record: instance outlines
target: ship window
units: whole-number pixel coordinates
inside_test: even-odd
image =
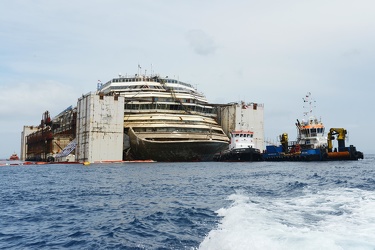
[[[314,127],[312,130],[311,128],[311,134],[312,136],[316,136],[317,135],[317,131]]]

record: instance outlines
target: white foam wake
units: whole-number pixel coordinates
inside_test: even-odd
[[[228,198],[234,202],[229,208],[223,208],[217,211],[219,215],[223,217],[217,229],[211,231],[200,245],[199,249],[224,249],[310,249],[375,249],[375,192],[353,189],[345,189],[341,188],[314,193],[307,191],[304,196],[288,198],[250,197],[242,193],[233,194]]]

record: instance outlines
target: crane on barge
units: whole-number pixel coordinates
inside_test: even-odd
[[[359,151],[357,151],[355,147],[351,145],[348,147],[345,146],[345,141],[347,133],[347,130],[343,128],[330,128],[327,138],[327,142],[328,146],[327,149],[327,153],[323,155],[323,158],[334,159],[363,159],[363,153]],[[337,149],[335,148],[332,152],[333,146],[332,141],[335,140],[335,134],[338,143],[338,147]]]

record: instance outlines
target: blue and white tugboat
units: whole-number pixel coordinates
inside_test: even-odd
[[[239,130],[237,131],[232,131],[230,134],[230,142],[229,149],[221,152],[220,154],[215,155],[214,160],[219,161],[234,162],[257,161],[261,161],[262,157],[260,150],[254,147],[254,141],[253,137],[254,133],[252,131],[244,130]]]
[[[272,145],[266,146],[266,150],[263,154],[263,160],[268,161],[318,161],[341,160],[354,160],[363,159],[363,153],[359,151],[352,145],[348,147],[345,146],[345,142],[347,131],[343,128],[331,128],[325,137],[325,128],[322,122],[315,117],[312,113],[312,106],[314,102],[311,97],[311,93],[309,91],[306,96],[303,98],[304,102],[309,104],[309,111],[304,113],[305,116],[309,115],[307,119],[303,119],[301,122],[297,119],[296,125],[297,131],[297,141],[288,141],[288,133],[283,133],[280,137],[280,145],[278,146]],[[338,148],[333,149],[332,141],[336,135],[338,143]]]

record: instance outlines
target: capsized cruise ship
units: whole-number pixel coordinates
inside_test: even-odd
[[[120,75],[104,84],[97,85],[99,93],[104,95],[123,96],[125,100],[124,109],[124,123],[125,141],[129,144],[124,146],[124,159],[129,160],[179,161],[211,161],[216,153],[228,148],[229,139],[216,120],[217,116],[213,106],[209,105],[205,96],[197,91],[192,85],[178,80],[152,75],[148,76],[137,74],[133,76],[124,76]]]

